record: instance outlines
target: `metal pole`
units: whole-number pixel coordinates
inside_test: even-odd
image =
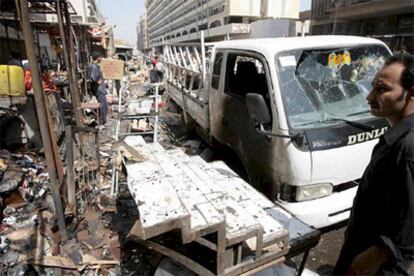
[[[118,116],[116,124],[115,137],[115,142],[118,142],[121,129],[121,122],[123,115],[121,112],[122,104],[122,95],[123,89],[121,88],[119,92],[118,101]],[[113,158],[113,167],[112,171],[111,188],[111,195],[115,195],[117,193],[118,189],[118,173],[114,160],[116,158]]]
[[[31,26],[27,0],[20,0],[20,4],[21,24],[24,37],[26,50],[29,62],[31,66],[33,89],[35,101],[35,105],[37,113],[45,157],[51,185],[51,189],[55,207],[57,220],[61,236],[62,241],[67,241],[67,234],[65,226],[63,210],[59,190],[59,183],[56,174],[56,166],[53,154],[53,151],[51,143],[50,131],[47,124],[48,120],[47,116],[48,108],[45,104],[45,100],[43,94],[43,90],[40,77],[40,73],[38,68],[37,59],[34,51],[35,47],[33,38],[33,34]]]
[[[76,122],[79,127],[83,126],[82,119],[81,107],[79,93],[78,84],[76,81],[76,74],[73,70],[74,64],[73,65],[70,52],[70,48],[69,44],[67,40],[67,34],[70,42],[71,38],[71,33],[68,31],[66,36],[63,20],[63,15],[62,8],[60,0],[56,0],[56,7],[58,23],[60,35],[62,40],[64,56],[65,60],[66,68],[68,74],[69,84],[72,96],[72,102],[75,112],[75,116]],[[71,23],[66,21],[66,25]]]
[[[67,172],[66,170],[67,178],[67,199],[69,204],[73,206],[76,204],[76,190],[74,173],[74,169],[73,164],[74,166],[73,145],[73,135],[72,128],[71,126],[67,126],[65,130],[66,140],[66,150]],[[76,206],[74,209],[75,209],[76,212]]]
[[[204,31],[202,31],[201,34],[201,43],[202,67],[202,77],[203,87],[204,91],[205,92],[207,88],[206,81],[206,69],[207,71],[206,64],[206,55],[205,48],[204,35]],[[205,96],[206,98],[208,94],[206,93],[204,93],[203,97],[203,99],[206,100],[208,99],[204,99]]]
[[[154,128],[154,132],[153,143],[157,143],[158,139],[158,103],[159,87],[159,83],[158,83],[156,84],[155,85],[155,117]]]
[[[66,1],[63,2],[64,8],[63,10],[65,18],[65,25],[67,29],[68,38],[69,45],[68,43],[69,49],[69,59],[70,57],[72,67],[71,68],[72,80],[74,85],[74,89],[72,92],[74,100],[73,103],[78,126],[83,126],[83,115],[81,107],[81,101],[79,85],[78,81],[77,72],[78,65],[76,56],[75,51],[75,45],[74,43],[75,39],[73,29],[71,26],[71,22],[69,13],[68,9],[68,5]]]

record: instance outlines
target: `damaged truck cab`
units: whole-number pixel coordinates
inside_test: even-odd
[[[359,180],[362,175],[378,137],[386,131],[387,125],[385,121],[371,115],[365,98],[370,90],[373,78],[391,52],[383,43],[375,39],[347,36],[314,36],[310,37],[278,38],[225,41],[214,44],[205,66],[200,58],[192,58],[187,47],[188,53],[167,47],[163,53],[170,73],[166,85],[172,99],[182,108],[186,118],[193,121],[206,135],[208,142],[216,142],[229,148],[238,156],[248,175],[251,184],[275,201],[282,207],[306,223],[321,229],[348,219]],[[194,77],[197,73],[196,63],[192,64],[191,59],[200,61],[200,76],[201,84],[197,87]]]

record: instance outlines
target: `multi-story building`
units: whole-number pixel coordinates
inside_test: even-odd
[[[89,32],[93,36],[88,40],[91,44],[91,51],[97,50],[111,56],[115,53],[113,34],[113,26],[105,26],[105,21],[100,11],[96,0],[68,0],[68,10],[71,15],[71,22],[78,34],[82,32]],[[36,28],[34,28],[35,36],[39,47],[37,47],[39,57],[50,59],[55,59],[60,48],[60,37],[58,29],[56,10],[53,1],[44,1],[37,4],[43,9],[30,9],[30,13],[31,22],[37,22]],[[18,49],[23,59],[26,59],[26,54],[24,50],[24,43],[22,34],[19,30],[19,25],[16,29],[16,19],[12,8],[5,9],[3,5],[0,16],[0,63],[6,63],[9,56],[9,52],[14,49]],[[76,44],[80,41],[76,39]]]
[[[72,23],[77,23],[83,25],[88,25],[92,27],[92,34],[95,41],[94,45],[93,50],[104,51],[106,56],[111,56],[115,54],[115,45],[112,25],[105,25],[105,19],[100,11],[96,0],[68,0],[76,12],[76,14],[71,15],[71,19]]]
[[[137,25],[137,49],[143,52],[149,48],[148,37],[147,21],[147,17],[146,14],[145,14],[140,17],[140,18]]]
[[[98,7],[95,0],[67,0],[68,6],[69,11],[71,15],[71,24],[94,25],[101,25],[105,23],[105,20]],[[31,14],[31,19],[40,22],[57,23],[57,17],[55,13],[55,8],[53,3],[52,2],[44,4],[51,10],[47,13],[41,13]]]
[[[197,40],[200,36],[200,31],[204,31],[206,41],[213,41],[234,38],[245,37],[251,32],[250,23],[262,19],[276,18],[289,19],[298,19],[299,15],[299,0],[147,0],[145,2],[147,13],[148,35],[149,47],[156,47],[168,43],[173,43]]]
[[[101,24],[105,22],[104,18],[98,8],[95,0],[70,0],[71,5],[73,6],[77,13],[76,15],[72,15],[71,18],[72,22],[81,23],[94,23]]]
[[[392,50],[399,50],[404,49],[414,53],[414,0],[312,0],[311,13],[311,34],[315,35],[322,34],[340,34],[370,36],[379,38],[383,40],[390,46]]]

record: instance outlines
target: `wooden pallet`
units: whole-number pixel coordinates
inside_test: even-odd
[[[124,142],[133,148],[148,160],[126,165],[128,177],[128,187],[137,205],[140,215],[130,233],[130,237],[135,239],[168,256],[172,257],[200,274],[200,265],[194,265],[195,261],[191,260],[191,256],[179,253],[178,246],[196,243],[200,244],[209,250],[216,252],[215,266],[213,270],[205,268],[202,272],[223,275],[237,274],[265,267],[271,263],[281,262],[288,249],[288,231],[264,209],[277,208],[269,200],[228,169],[225,174],[219,171],[225,167],[224,163],[210,165],[199,157],[191,157],[187,155],[180,149],[166,151],[160,144],[146,144],[141,137],[127,137]],[[177,241],[177,250],[162,244],[162,236],[173,230],[179,230],[181,239]]]

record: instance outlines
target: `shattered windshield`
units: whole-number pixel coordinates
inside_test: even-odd
[[[369,118],[370,114],[366,99],[371,87],[371,83],[376,74],[383,64],[386,57],[390,55],[387,49],[380,45],[364,46],[326,50],[322,49],[302,50],[294,50],[282,53],[276,56],[276,62],[278,66],[279,82],[286,114],[291,128],[312,128],[341,123],[341,119],[352,121]]]

